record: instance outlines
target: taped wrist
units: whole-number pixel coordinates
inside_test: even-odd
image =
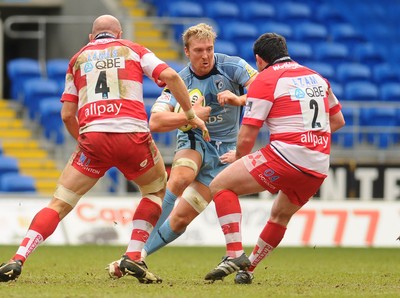
[[[189,121],[193,120],[196,116],[193,109],[191,107],[189,110],[185,111],[185,114],[188,121]]]

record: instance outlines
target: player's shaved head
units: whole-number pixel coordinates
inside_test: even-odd
[[[107,33],[111,34],[117,38],[121,38],[122,30],[121,25],[118,19],[111,15],[102,15],[95,19],[93,23],[91,36],[88,38],[93,39],[101,33]]]

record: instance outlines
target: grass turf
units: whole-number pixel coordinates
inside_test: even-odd
[[[124,251],[125,247],[111,246],[41,246],[30,257],[24,266],[22,275],[16,282],[0,283],[0,297],[169,297],[173,298],[186,297],[194,298],[201,297],[336,297],[400,297],[400,253],[398,249],[359,248],[296,248],[282,247],[277,249],[259,265],[255,272],[255,278],[252,285],[235,285],[233,281],[234,275],[226,277],[224,281],[209,283],[204,280],[205,274],[217,265],[224,253],[224,247],[167,247],[147,258],[147,263],[151,271],[163,278],[163,284],[140,284],[135,278],[128,276],[118,280],[110,279],[104,269],[105,265],[118,258]],[[16,250],[15,246],[0,246],[0,261],[6,261]],[[246,252],[251,252],[247,247]]]

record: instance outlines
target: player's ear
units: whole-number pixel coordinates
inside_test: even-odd
[[[184,47],[184,50],[186,57],[189,57],[189,49],[186,47]]]
[[[90,33],[88,37],[89,37],[89,41],[92,41],[93,39],[93,34]]]

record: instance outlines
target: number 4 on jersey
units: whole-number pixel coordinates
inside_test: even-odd
[[[107,85],[107,77],[105,69],[104,71],[99,72],[99,76],[96,85],[95,89],[95,93],[101,93],[103,99],[108,99],[108,93],[110,92],[110,88]]]

